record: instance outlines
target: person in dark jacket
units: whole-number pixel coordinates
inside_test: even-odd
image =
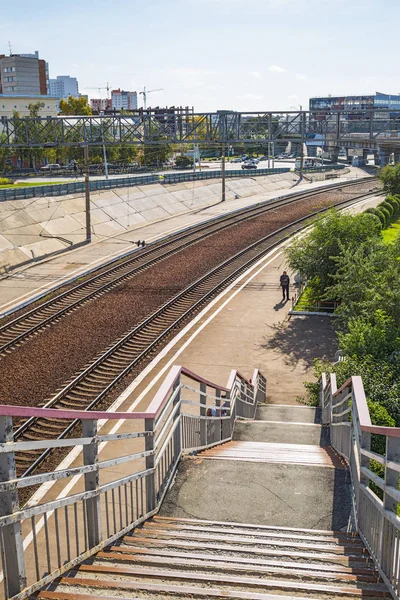
[[[289,291],[290,279],[285,270],[282,275],[280,277],[280,285],[282,289],[283,296],[283,300],[289,300]]]

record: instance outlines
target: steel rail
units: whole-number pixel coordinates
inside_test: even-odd
[[[301,192],[278,199],[257,204],[207,221],[171,235],[151,244],[145,252],[132,251],[126,258],[113,260],[110,267],[104,272],[104,266],[97,268],[98,273],[75,286],[42,303],[0,327],[0,356],[11,351],[39,331],[84,304],[167,258],[209,236],[224,229],[255,217],[268,211],[334,190],[353,187],[361,183],[376,182],[375,178],[368,178],[345,184],[337,184],[306,192]]]
[[[95,408],[118,382],[159,346],[169,335],[197,312],[202,306],[277,245],[305,227],[312,218],[329,209],[322,208],[290,223],[243,249],[192,283],[117,341],[54,396],[43,408],[77,409],[89,411]],[[57,439],[61,439],[69,435],[79,421],[75,420],[67,425],[64,421],[58,419],[56,424],[51,420],[31,417],[14,433],[14,440],[40,440],[50,431],[54,435],[59,432]],[[26,477],[38,468],[49,455],[52,450],[46,450],[17,455],[17,469]],[[342,208],[370,195],[364,193],[356,198],[347,199],[336,204]]]

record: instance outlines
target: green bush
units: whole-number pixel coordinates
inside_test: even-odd
[[[380,218],[376,210],[376,208],[369,208],[363,212],[370,214],[374,216],[377,223],[379,223],[379,227],[381,230],[384,226],[383,219]]]
[[[7,178],[1,178],[0,176],[0,185],[13,185],[14,181]]]
[[[380,203],[379,207],[381,208],[385,208],[389,213],[391,218],[393,216],[394,212],[394,208],[392,204],[389,202],[385,201],[381,203]]]
[[[386,207],[382,206],[379,206],[379,208],[377,210],[383,214],[385,218],[385,227],[386,227],[390,224],[391,220],[391,215],[389,211]]]
[[[391,204],[393,207],[394,211],[394,215],[397,216],[400,212],[400,197],[393,196],[389,196],[386,198],[386,202]]]
[[[375,214],[380,220],[383,228],[386,227],[387,218],[388,212],[386,215],[385,212],[380,208],[376,208],[375,210]]]

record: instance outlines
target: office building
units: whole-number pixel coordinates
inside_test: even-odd
[[[65,76],[58,76],[54,79],[49,79],[49,91],[50,95],[62,99],[68,99],[69,96],[75,97],[79,97],[78,81],[75,77]]]
[[[125,110],[137,110],[137,92],[126,91],[118,89],[119,90],[112,90],[111,94],[112,108],[118,110],[124,109]]]
[[[9,56],[0,55],[0,93],[4,95],[22,95],[33,96],[46,95],[49,93],[48,84],[48,64],[44,60],[39,58],[39,54],[37,51],[33,54],[13,54]]]
[[[386,94],[377,92],[373,95],[344,96],[336,97],[338,96],[317,97],[311,98],[309,102],[309,108],[311,112],[328,111],[340,111],[350,113],[356,118],[358,113],[362,113],[368,110],[378,109],[383,111],[387,111],[388,114],[400,114],[400,94]]]

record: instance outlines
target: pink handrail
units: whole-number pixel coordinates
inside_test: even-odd
[[[161,385],[147,409],[143,412],[121,412],[69,410],[50,408],[27,407],[8,405],[0,405],[0,416],[25,417],[35,417],[76,420],[74,419],[87,420],[96,419],[115,420],[124,419],[128,420],[156,418],[164,404],[175,382],[180,375],[184,375],[196,382],[203,383],[209,387],[224,392],[230,392],[228,388],[212,382],[202,377],[197,375],[184,367],[175,365],[171,369],[162,385]]]
[[[357,410],[360,424],[360,429],[365,432],[394,437],[400,437],[400,427],[389,427],[372,425],[369,411],[361,376],[351,376],[333,395],[334,398],[347,388],[352,388],[354,398],[357,406]]]

